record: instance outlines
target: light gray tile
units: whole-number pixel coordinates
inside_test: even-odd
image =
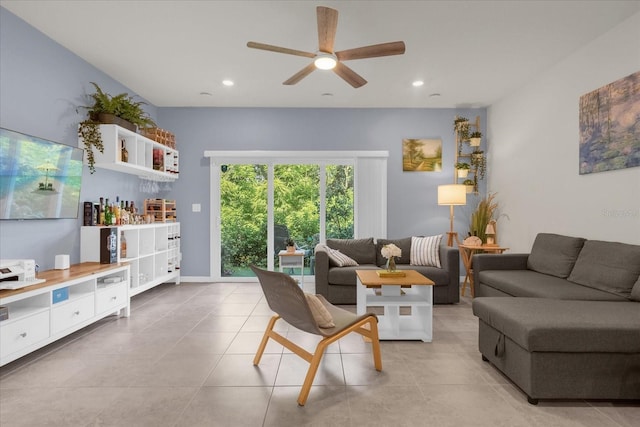
[[[283,354],[276,380],[276,386],[290,386],[303,384],[310,364],[295,354]],[[315,385],[345,385],[345,382],[341,358],[339,354],[325,354],[322,359],[315,376],[313,383]]]
[[[254,356],[246,354],[224,354],[204,383],[205,386],[273,386],[280,363],[280,355],[270,354],[264,354],[261,358],[260,363],[255,367],[253,363]]]
[[[301,407],[296,403],[300,392],[300,387],[276,387],[273,392],[265,418],[264,425],[270,427],[293,426],[306,426],[347,427],[352,425],[345,387],[337,386],[312,386],[305,406]]]

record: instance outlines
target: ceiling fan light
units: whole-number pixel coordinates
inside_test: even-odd
[[[323,70],[330,70],[334,68],[337,64],[337,60],[334,55],[326,53],[321,53],[316,56],[314,63],[317,68]]]

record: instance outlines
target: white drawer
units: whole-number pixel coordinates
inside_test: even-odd
[[[127,299],[127,282],[125,281],[118,284],[101,289],[98,289],[96,296],[96,314],[101,314],[109,311],[113,311],[128,304]]]
[[[0,327],[0,357],[4,358],[7,355],[14,353],[48,338],[49,336],[49,311],[47,310],[40,313],[25,318],[20,320]]]
[[[54,306],[51,313],[52,329],[52,334],[56,334],[92,318],[95,312],[94,301],[94,294],[90,294],[79,298],[71,300],[59,306]]]

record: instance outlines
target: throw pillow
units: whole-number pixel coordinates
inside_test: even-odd
[[[412,265],[429,266],[441,268],[441,264],[439,252],[442,235],[435,235],[437,236],[421,237],[416,237],[414,235],[411,239],[410,264]]]
[[[330,313],[320,300],[316,295],[304,293],[311,312],[319,327],[323,328],[327,328],[336,327],[332,317]]]
[[[640,276],[631,290],[630,299],[632,300],[640,302]]]
[[[567,278],[572,270],[580,252],[584,245],[585,239],[548,233],[539,233],[536,237],[530,254],[527,261],[527,268],[537,272],[563,278]]]
[[[589,240],[584,244],[573,269],[567,280],[575,283],[615,294],[623,297],[628,298],[640,274],[640,245],[636,245],[605,241]]]
[[[360,264],[376,264],[376,249],[373,237],[370,238],[362,239],[327,239],[326,246],[339,251],[351,258]]]
[[[354,260],[348,256],[342,253],[338,250],[330,248],[327,246],[325,246],[330,262],[334,265],[338,267],[353,266],[358,266],[359,264]]]

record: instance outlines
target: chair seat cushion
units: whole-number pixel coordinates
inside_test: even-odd
[[[640,304],[635,302],[581,301],[554,300],[539,298],[523,298],[481,297],[473,300],[473,313],[488,325],[499,331],[530,352],[568,352],[572,353],[593,352],[616,353],[640,353]]]

